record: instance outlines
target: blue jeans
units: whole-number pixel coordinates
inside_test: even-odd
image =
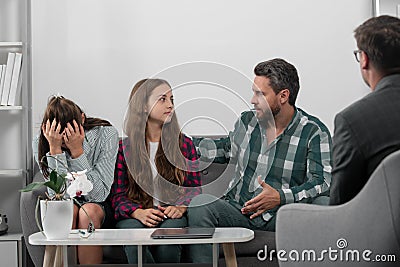
[[[182,245],[160,245],[158,246],[143,246],[143,263],[175,263],[180,262]],[[162,228],[181,228],[187,226],[187,217],[183,217],[179,219],[167,219],[160,223],[157,227]],[[115,226],[120,229],[145,228],[149,228],[142,224],[139,220],[135,219],[124,219],[126,220],[119,221]],[[125,253],[127,257],[129,264],[137,264],[138,258],[137,246],[124,246]]]
[[[205,194],[201,194],[193,198],[188,209],[188,217],[189,227],[243,227],[254,230],[275,231],[275,216],[269,221],[264,221],[261,215],[251,220],[248,215],[243,215],[240,210],[229,203],[228,201],[217,198],[214,196]],[[197,263],[212,263],[212,245],[207,244],[205,245],[190,245],[189,256],[192,262]]]

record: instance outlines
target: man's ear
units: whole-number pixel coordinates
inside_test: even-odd
[[[81,114],[82,118],[82,125],[83,125],[85,121],[85,117],[86,118],[84,113]]]
[[[283,104],[287,102],[288,102],[289,98],[290,92],[288,89],[284,89],[279,92],[280,96],[280,103]]]
[[[367,54],[363,51],[361,51],[361,56],[360,61],[361,69],[368,69],[369,67],[369,58]]]

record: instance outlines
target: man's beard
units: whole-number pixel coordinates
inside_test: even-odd
[[[270,108],[270,110],[268,110],[264,111],[260,117],[258,117],[258,120],[260,124],[264,127],[268,126],[269,125],[274,125],[274,120],[281,110],[281,107],[278,105],[275,106]]]
[[[271,107],[271,112],[274,118],[280,113],[281,109],[281,107],[277,105],[275,107]]]

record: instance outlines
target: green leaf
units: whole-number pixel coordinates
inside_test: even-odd
[[[45,184],[46,186],[50,188],[57,194],[61,193],[64,189],[64,185],[66,182],[66,174],[62,173],[63,174],[58,174],[57,171],[53,170],[52,170],[49,177],[50,179],[47,184]]]
[[[55,185],[57,182],[57,175],[58,177],[57,171],[53,169],[50,174],[49,176],[49,180],[53,182]]]
[[[64,173],[60,174],[58,174],[56,170],[52,170],[49,176],[49,180],[41,182],[34,182],[28,185],[24,188],[19,191],[22,192],[28,192],[34,190],[43,186],[45,186],[49,188],[55,192],[55,194],[60,194],[65,191],[67,178],[65,177],[68,176]]]
[[[62,189],[65,182],[65,179],[60,175],[58,175],[57,178],[56,186],[57,188],[57,193],[61,193],[60,192]]]
[[[24,188],[18,191],[23,192],[29,192],[33,190],[37,189],[45,185],[46,182],[34,182],[28,185]]]
[[[54,191],[56,192],[54,193],[58,193],[57,190],[56,184],[52,181],[47,181],[43,184],[46,186]]]

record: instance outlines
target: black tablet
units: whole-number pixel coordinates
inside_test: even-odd
[[[157,239],[174,239],[207,238],[212,238],[215,231],[215,228],[192,228],[189,227],[185,228],[160,228],[155,230],[151,235],[152,238]]]

